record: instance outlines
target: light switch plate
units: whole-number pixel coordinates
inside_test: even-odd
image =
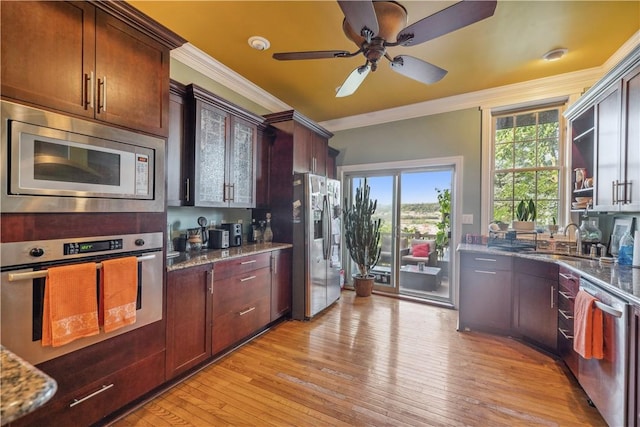
[[[462,217],[462,224],[473,224],[473,214],[463,214]]]

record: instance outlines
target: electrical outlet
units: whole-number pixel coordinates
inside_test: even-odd
[[[463,214],[462,217],[462,224],[473,224],[474,220],[473,219],[473,214]]]

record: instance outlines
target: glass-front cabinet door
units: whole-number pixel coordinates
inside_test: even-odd
[[[227,192],[226,181],[227,135],[228,114],[221,110],[199,101],[196,103],[195,156],[195,206],[228,207],[225,197]]]
[[[251,207],[255,206],[255,167],[256,163],[255,159],[257,130],[256,126],[237,118],[232,118],[232,136],[230,140],[229,155],[228,165],[230,178],[227,189],[227,196],[230,206],[239,207]]]

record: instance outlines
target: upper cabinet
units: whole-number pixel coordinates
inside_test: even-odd
[[[183,150],[183,179],[179,186],[184,185],[184,204],[196,206],[251,208],[256,206],[256,169],[257,139],[263,118],[234,105],[195,85],[188,85],[186,89],[186,113],[185,138]]]
[[[87,2],[52,2],[1,2],[2,44],[1,61],[2,79],[1,88],[3,97],[67,113],[165,137],[168,131],[169,79],[169,50],[183,44],[184,40],[158,25],[124,2],[91,3]]]
[[[327,172],[328,150],[328,140],[334,135],[294,110],[265,115],[266,122],[275,129],[275,136],[272,159],[272,166],[280,165],[291,173],[295,172],[302,173],[308,172],[325,176]]]
[[[581,97],[565,114],[570,123],[573,137],[572,168],[586,168],[586,177],[593,177],[593,186],[576,184],[574,173],[573,196],[582,196],[593,197],[593,211],[640,211],[640,47],[636,47],[633,52]]]

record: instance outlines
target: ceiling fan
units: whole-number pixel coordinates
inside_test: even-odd
[[[279,60],[296,60],[334,58],[349,58],[362,53],[366,59],[365,64],[356,68],[347,78],[337,91],[336,97],[343,97],[353,94],[371,71],[375,71],[381,58],[389,60],[392,69],[405,76],[426,84],[436,83],[446,75],[447,71],[420,59],[406,55],[391,56],[386,52],[386,47],[405,46],[413,46],[433,39],[492,16],[495,10],[497,1],[493,0],[480,1],[464,0],[407,26],[407,11],[401,4],[395,1],[347,0],[337,0],[344,14],[343,27],[344,34],[360,48],[356,52],[338,50],[274,53],[273,58]]]

